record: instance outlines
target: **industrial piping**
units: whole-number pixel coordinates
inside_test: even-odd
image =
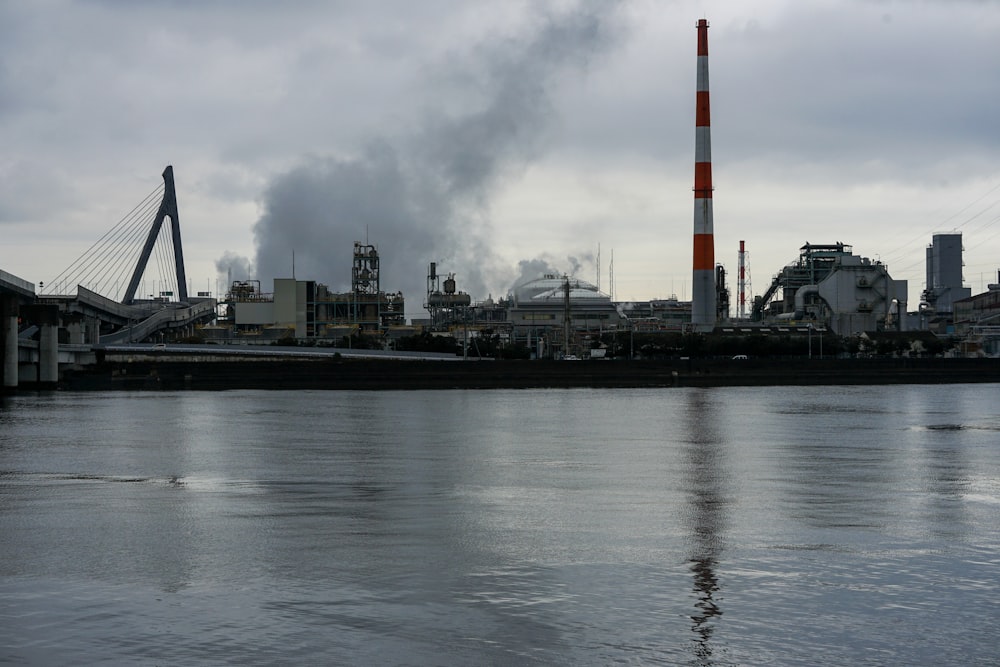
[[[696,140],[694,196],[693,280],[692,299],[692,325],[695,330],[710,330],[715,326],[716,310],[714,240],[712,201],[712,190],[708,56],[708,21],[702,18],[697,24],[697,81],[696,104]]]

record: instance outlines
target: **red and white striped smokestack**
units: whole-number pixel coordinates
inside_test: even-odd
[[[739,267],[738,285],[739,293],[739,319],[743,320],[745,316],[745,244],[744,240],[740,240],[739,245],[738,265]]]
[[[694,196],[693,288],[692,293],[692,324],[696,330],[710,330],[716,322],[716,305],[713,214],[712,207],[712,190],[709,87],[708,48],[708,21],[702,18],[697,24],[698,36],[697,45],[696,142]]]

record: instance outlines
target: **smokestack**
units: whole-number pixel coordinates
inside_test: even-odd
[[[739,314],[738,318],[741,320],[745,319],[745,241],[740,239],[739,246],[738,264],[739,270],[738,282],[739,296]]]
[[[692,301],[692,324],[695,330],[712,330],[716,320],[716,296],[714,280],[714,237],[712,203],[712,190],[708,56],[708,21],[702,18],[697,24],[698,37],[697,44],[696,140],[694,196],[693,280]]]

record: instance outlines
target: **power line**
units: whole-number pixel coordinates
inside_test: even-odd
[[[951,215],[946,218],[933,229],[922,233],[885,255],[887,263],[894,257],[910,253],[909,249],[912,244],[933,235],[938,230],[942,229],[951,221],[965,213],[971,208],[1000,189],[1000,182],[987,191]],[[988,211],[999,203],[1000,199],[997,199],[981,210],[954,228],[958,230]],[[980,231],[992,225],[1000,220],[1000,216],[994,218],[975,231]],[[925,260],[921,259],[917,264],[910,265],[909,269]]]

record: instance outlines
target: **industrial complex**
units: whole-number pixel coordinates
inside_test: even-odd
[[[636,358],[637,351],[608,341],[657,334],[739,340],[726,349],[736,349],[750,339],[807,337],[811,357],[813,336],[832,338],[870,338],[885,334],[918,334],[949,340],[951,353],[964,356],[1000,356],[1000,277],[985,293],[973,295],[963,280],[962,233],[933,234],[926,251],[926,280],[919,304],[908,303],[908,281],[894,279],[884,263],[854,254],[852,246],[839,240],[804,241],[795,257],[772,277],[762,295],[747,294],[744,241],[740,241],[737,293],[731,296],[725,268],[715,260],[708,62],[708,21],[697,22],[697,68],[691,300],[665,299],[619,302],[579,276],[544,273],[514,287],[503,297],[478,300],[460,289],[460,277],[429,262],[425,295],[420,295],[427,316],[405,321],[404,295],[381,284],[381,258],[376,244],[355,242],[349,292],[336,293],[320,282],[295,277],[230,281],[225,295],[216,300],[206,293],[187,295],[172,169],[164,171],[163,196],[122,299],[111,299],[79,283],[75,294],[56,294],[0,271],[4,387],[15,387],[20,382],[54,383],[63,364],[86,363],[102,345],[149,342],[192,341],[225,344],[271,344],[398,349],[408,339],[419,336],[449,341],[464,355],[477,353],[477,341],[490,340],[491,349],[521,349],[526,359],[585,359]],[[169,218],[178,289],[139,299],[136,290],[161,228]],[[910,354],[928,347],[894,347],[894,354]],[[142,220],[128,233],[138,238]]]
[[[388,329],[404,325],[404,299],[401,293],[389,293],[382,290],[380,280],[379,254],[375,245],[356,243],[354,247],[351,288],[347,293],[332,293],[327,286],[312,280],[274,279],[272,292],[264,292],[258,280],[233,282],[222,304],[222,311],[216,322],[201,329],[203,336],[212,340],[237,339],[244,342],[263,341],[269,342],[281,339],[336,339],[357,334],[383,335]]]
[[[961,233],[935,234],[927,248],[927,283],[920,304],[908,304],[908,281],[893,279],[883,263],[854,254],[852,246],[842,242],[803,244],[796,258],[774,275],[764,292],[749,299],[746,293],[744,241],[740,242],[737,312],[731,312],[726,269],[715,261],[707,20],[697,21],[697,63],[692,274],[692,299],[616,303],[596,286],[576,276],[545,274],[513,287],[505,297],[478,302],[460,288],[454,272],[443,278],[436,263],[429,263],[424,303],[428,318],[405,323],[401,319],[403,295],[382,293],[378,281],[378,252],[375,246],[356,244],[351,292],[335,295],[311,281],[275,279],[273,293],[261,294],[259,283],[234,283],[224,302],[225,318],[204,330],[206,337],[272,340],[283,338],[336,340],[357,333],[379,336],[388,341],[418,329],[467,341],[485,331],[500,335],[507,344],[523,343],[535,358],[604,356],[606,352],[598,343],[608,331],[759,335],[827,332],[839,336],[859,336],[869,332],[929,331],[940,336],[974,333],[985,352],[997,353],[995,337],[986,319],[996,314],[996,292],[973,298],[969,287],[963,287]]]

